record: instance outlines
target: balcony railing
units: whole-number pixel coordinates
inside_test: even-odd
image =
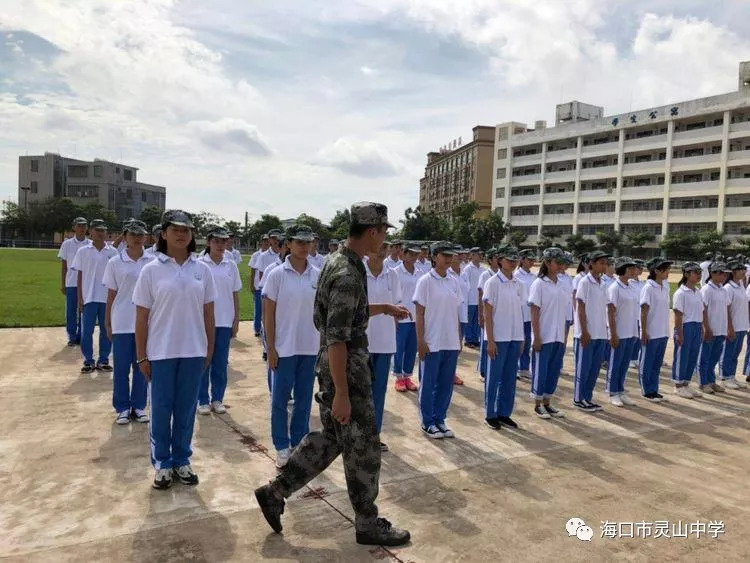
[[[618,167],[617,165],[612,165],[608,166],[604,166],[591,168],[581,168],[581,179],[584,180],[595,178],[601,178],[614,177],[617,175]]]
[[[685,131],[676,131],[673,135],[673,145],[685,144],[687,142],[694,142],[697,140],[722,137],[723,133],[723,126],[715,126],[696,129]]]
[[[553,151],[547,151],[546,156],[546,162],[558,162],[568,160],[576,160],[577,150],[575,147],[570,149],[565,149]]]

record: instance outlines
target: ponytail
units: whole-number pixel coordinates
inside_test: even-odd
[[[537,276],[537,277],[542,278],[548,275],[548,261],[543,260],[541,263]]]
[[[679,287],[683,285],[687,282],[687,277],[685,273],[683,273],[682,277],[678,283],[678,287]]]

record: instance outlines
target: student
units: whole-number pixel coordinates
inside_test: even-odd
[[[470,348],[479,348],[480,344],[479,319],[477,286],[479,277],[485,268],[480,265],[482,257],[482,252],[480,248],[475,247],[470,250],[470,262],[462,271],[468,282],[470,288],[468,306],[468,321],[464,336],[466,345]]]
[[[248,289],[253,293],[254,301],[254,320],[253,324],[255,336],[260,337],[262,325],[262,300],[261,295],[262,287],[260,283],[261,273],[259,266],[260,256],[267,251],[270,245],[268,234],[264,234],[261,238],[260,243],[260,248],[253,253],[249,261],[249,265],[250,271]]]
[[[461,269],[463,273],[463,269],[470,263],[468,258],[469,254],[469,250],[465,249],[461,249],[457,251],[460,259]]]
[[[108,261],[103,274],[103,283],[108,290],[105,317],[105,325],[107,334],[112,343],[113,353],[113,406],[116,413],[116,423],[120,425],[128,424],[132,418],[141,423],[149,422],[149,417],[146,412],[147,394],[147,384],[137,362],[135,340],[135,324],[136,308],[133,302],[133,292],[140,272],[154,257],[145,253],[143,245],[147,231],[145,222],[134,220],[125,226],[125,236],[126,248]],[[132,385],[129,377],[132,368]]]
[[[724,262],[714,261],[709,268],[710,280],[701,288],[701,295],[705,309],[707,323],[704,327],[703,340],[699,357],[699,367],[701,391],[707,394],[724,391],[724,387],[716,383],[716,376],[715,369],[720,359],[727,338],[734,339],[735,335],[731,315],[729,315],[730,295],[722,289],[727,277],[727,273],[731,273]]]
[[[640,277],[642,274],[646,266],[645,262],[639,259],[635,259],[634,261],[636,265],[634,277],[629,281],[629,285],[631,285],[639,296],[640,300],[640,295],[645,283]],[[639,363],[641,348],[641,338],[639,336],[634,347],[630,365],[631,368],[639,369]],[[640,327],[640,312],[639,314],[639,325]]]
[[[389,374],[392,356],[396,351],[396,329],[399,322],[384,313],[370,317],[366,332],[368,339],[368,348],[370,359],[370,363],[373,373],[372,388],[377,430],[380,435],[382,428],[383,414]],[[384,246],[377,252],[368,252],[369,260],[365,262],[368,300],[377,303],[389,303],[398,306],[402,301],[402,294],[397,271],[403,264],[393,269],[385,268],[386,251]],[[380,444],[381,452],[388,452],[388,447],[381,439]]]
[[[268,232],[269,242],[269,248],[261,254],[258,260],[257,267],[259,274],[259,282],[255,287],[260,289],[262,294],[262,290],[264,283],[264,278],[270,271],[268,267],[282,263],[283,257],[280,255],[283,244],[283,234],[281,230],[277,229],[273,229]],[[267,362],[267,354],[265,344],[264,344],[262,356],[263,360]],[[261,299],[261,309],[265,309],[265,302]]]
[[[734,340],[727,336],[722,354],[720,364],[720,375],[725,388],[732,389],[745,388],[744,383],[738,383],[735,377],[738,361],[748,329],[750,329],[750,322],[748,301],[748,296],[743,284],[745,273],[745,266],[743,262],[735,259],[727,264],[728,269],[731,270],[731,275],[723,287],[729,301],[729,314],[734,332]]]
[[[498,430],[504,425],[513,428],[518,428],[517,424],[511,417],[514,405],[518,364],[525,338],[524,331],[523,311],[527,306],[528,297],[526,285],[512,275],[520,259],[517,248],[509,245],[503,245],[496,250],[495,256],[499,263],[498,271],[489,277],[483,288],[482,301],[484,305],[484,323],[487,342],[488,365],[485,386],[485,422],[491,428]]]
[[[328,244],[328,247],[329,255],[333,253],[338,251],[339,247],[339,241],[336,239],[331,239]]]
[[[710,253],[706,253],[704,257],[704,261],[700,263],[701,273],[701,278],[700,283],[702,287],[709,280],[710,276],[709,268],[713,260],[713,255]]]
[[[273,443],[277,453],[276,468],[284,468],[293,450],[309,431],[309,423],[313,394],[315,361],[320,345],[320,335],[313,322],[313,307],[320,271],[307,260],[313,238],[311,228],[302,224],[294,224],[286,229],[284,240],[289,252],[282,264],[274,267],[268,272],[263,292],[264,302],[264,330],[268,352],[268,364],[271,371],[271,430]],[[295,395],[290,424],[288,417],[288,404],[293,390]]]
[[[180,210],[166,210],[162,216],[162,233],[158,242],[156,259],[144,266],[135,286],[133,301],[136,306],[136,345],[139,367],[150,384],[151,408],[151,460],[156,472],[152,487],[159,489],[171,488],[173,477],[188,485],[197,485],[199,480],[190,464],[192,438],[201,376],[210,363],[214,347],[214,312],[215,286],[209,266],[194,254],[196,247],[191,216]]]
[[[672,263],[657,256],[647,263],[649,274],[640,292],[639,302],[640,306],[640,328],[641,356],[639,364],[639,379],[642,396],[652,402],[661,402],[666,399],[659,392],[660,373],[669,336],[669,310],[670,288],[668,277]]]
[[[90,225],[91,242],[77,251],[71,267],[77,272],[78,305],[83,308],[81,335],[81,350],[84,361],[80,373],[89,373],[95,370],[112,371],[109,361],[111,343],[106,333],[105,317],[107,297],[107,289],[103,283],[103,276],[108,260],[117,254],[117,250],[106,244],[107,227],[102,219],[94,219]],[[99,323],[99,350],[98,361],[94,364],[93,338],[94,326]]]
[[[276,268],[283,264],[290,251],[290,248],[282,234],[277,237],[279,244],[279,253],[277,259],[266,267],[264,273],[264,279]],[[273,369],[268,361],[267,350],[268,350],[265,329],[266,324],[264,321],[261,339],[263,347],[263,358],[266,362],[267,370],[267,378],[269,393],[272,393]],[[265,317],[267,310],[269,301],[263,297],[261,306],[263,311],[262,315]]]
[[[574,335],[575,359],[574,406],[586,412],[594,412],[602,410],[601,406],[593,402],[593,393],[604,356],[608,339],[607,328],[607,291],[600,278],[607,267],[609,255],[602,251],[594,251],[589,256],[589,273],[580,280],[576,292],[576,322]]]
[[[407,247],[404,252],[402,264],[394,270],[398,278],[402,299],[402,304],[409,312],[411,316],[399,320],[396,329],[396,350],[393,363],[393,372],[396,377],[395,386],[396,391],[402,392],[419,390],[417,384],[412,380],[412,376],[417,353],[417,341],[415,320],[416,316],[416,308],[412,299],[418,279],[424,274],[418,270],[415,262],[419,251],[415,248]]]
[[[384,261],[384,266],[388,269],[392,269],[396,268],[401,265],[402,243],[400,240],[394,240],[390,242],[390,253]]]
[[[498,260],[496,256],[496,250],[494,247],[487,250],[486,257],[490,268],[483,270],[479,276],[476,288],[471,288],[477,292],[479,305],[478,310],[480,337],[480,350],[476,368],[480,375],[481,380],[485,381],[486,376],[487,356],[487,342],[486,333],[484,329],[484,320],[483,291],[484,285],[488,279],[498,271]],[[463,381],[459,379],[458,382],[454,381],[455,384],[463,385]]]
[[[539,418],[546,419],[564,417],[564,413],[551,405],[551,400],[556,390],[562,365],[567,310],[570,306],[570,296],[568,287],[560,283],[558,274],[567,268],[568,262],[564,252],[560,248],[552,247],[544,250],[541,265],[535,281],[531,285],[528,299],[532,328],[532,338],[533,352],[531,360],[532,369],[531,398],[535,400],[534,412]]]
[[[524,303],[523,314],[524,338],[524,343],[519,360],[519,376],[526,379],[530,378],[531,331],[530,310],[529,303]],[[530,271],[534,264],[535,254],[533,250],[527,249],[519,252],[520,261],[519,265],[514,274],[514,278],[523,283],[528,294],[532,283],[536,280],[536,275]]]
[[[421,376],[418,399],[423,431],[431,439],[454,438],[454,432],[446,426],[445,420],[453,392],[453,379],[456,372],[457,360],[461,347],[460,337],[459,308],[461,301],[461,293],[458,282],[446,272],[455,252],[453,245],[448,242],[439,242],[432,245],[431,250],[434,265],[430,272],[421,277],[417,283],[413,299],[416,305],[416,324]]]
[[[313,239],[308,257],[308,261],[315,267],[320,270],[323,266],[324,262],[323,256],[318,252],[319,244],[319,235],[313,232]]]
[[[675,384],[675,392],[681,397],[689,399],[702,396],[701,392],[689,388],[689,384],[698,362],[698,356],[700,351],[702,330],[703,326],[708,327],[708,321],[701,295],[696,287],[700,280],[701,270],[700,265],[694,262],[686,262],[682,267],[683,275],[673,296],[674,326],[674,359],[672,369],[672,378]]]
[[[574,323],[574,302],[573,304],[574,294],[573,284],[574,278],[567,273],[567,268],[576,262],[571,253],[564,252],[565,268],[558,272],[557,276],[558,282],[567,291],[568,303],[566,307],[566,317],[563,347],[560,352],[561,356],[559,361],[561,366],[567,349],[567,343],[569,339],[570,328]],[[561,369],[560,375],[570,375]]]
[[[228,231],[222,228],[215,228],[208,233],[207,238],[208,246],[200,258],[208,267],[213,277],[215,289],[214,314],[214,350],[210,364],[202,374],[198,397],[197,414],[208,415],[212,410],[219,415],[227,412],[223,402],[227,382],[228,361],[231,338],[236,337],[239,326],[239,292],[242,287],[239,271],[233,256],[226,248],[226,243],[230,239]],[[211,388],[209,404],[209,382]]]
[[[415,266],[420,272],[424,274],[429,272],[432,267],[431,262],[429,258],[429,246],[423,244],[419,249],[419,256],[416,261]]]
[[[635,344],[639,339],[638,319],[640,315],[639,294],[635,286],[629,283],[635,275],[637,269],[635,261],[628,257],[621,257],[616,260],[615,269],[616,279],[609,286],[607,290],[608,298],[608,323],[610,339],[610,352],[606,388],[610,395],[610,404],[619,407],[637,404],[625,394],[625,380]]]
[[[235,237],[235,233],[227,231],[228,236],[225,247],[226,245],[225,251],[230,254],[233,261],[237,264],[242,264],[242,256],[239,250],[234,247]]]
[[[461,275],[461,269],[460,256],[456,253],[451,260],[451,265],[447,273],[453,276],[458,283],[461,291],[461,297],[462,301],[459,305],[459,323],[461,331],[462,339],[465,335],[466,328],[468,321],[468,295],[470,290],[468,280],[465,276]],[[454,384],[462,385],[463,381],[456,373],[454,376]]]
[[[152,245],[144,250],[146,254],[151,256],[155,256],[157,249],[157,245],[160,238],[162,229],[160,224],[152,226],[152,237],[153,241]]]
[[[66,329],[68,338],[67,345],[72,347],[81,343],[81,317],[78,302],[77,273],[72,267],[75,256],[79,249],[89,244],[89,240],[86,236],[88,221],[82,217],[76,217],[73,222],[73,236],[64,240],[59,249],[58,257],[61,261],[61,291],[66,299]]]

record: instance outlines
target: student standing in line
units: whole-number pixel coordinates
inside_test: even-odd
[[[227,238],[225,246],[225,251],[231,255],[231,259],[237,264],[242,264],[242,257],[241,253],[238,249],[234,248],[235,238],[235,232],[227,231],[228,238]]]
[[[481,380],[485,381],[486,376],[487,356],[487,339],[484,324],[483,288],[487,280],[498,271],[498,260],[496,256],[496,249],[493,247],[487,251],[486,256],[490,268],[482,271],[479,277],[476,288],[474,288],[478,295],[478,301],[479,305],[478,310],[480,337],[480,350],[476,368],[480,375]],[[461,380],[459,384],[464,384]]]
[[[429,245],[422,245],[419,249],[419,255],[415,263],[415,267],[422,273],[428,273],[432,267],[432,264],[429,255]]]
[[[324,262],[324,257],[318,252],[319,248],[319,235],[313,231],[313,240],[311,244],[310,252],[308,256],[308,261],[315,267],[320,270],[323,266]]]
[[[128,424],[132,418],[141,423],[149,422],[149,417],[146,412],[147,396],[147,383],[138,366],[135,342],[135,324],[136,308],[133,302],[133,292],[142,268],[155,257],[145,254],[143,245],[147,231],[145,222],[134,220],[125,226],[125,236],[126,248],[108,261],[103,274],[103,283],[108,289],[105,317],[105,324],[108,337],[112,343],[113,353],[113,406],[116,413],[116,423],[120,425]],[[132,386],[130,375],[132,368]]]
[[[625,394],[625,380],[635,344],[639,339],[638,319],[640,315],[639,294],[635,286],[629,283],[636,274],[637,269],[635,261],[628,257],[621,257],[616,260],[615,269],[616,279],[609,286],[607,290],[608,298],[608,323],[610,339],[610,353],[606,388],[610,395],[610,403],[615,406],[621,407],[626,405],[631,406],[637,404]]]
[[[67,345],[72,347],[81,343],[81,317],[78,302],[77,273],[72,267],[75,256],[79,249],[89,244],[89,240],[86,236],[88,221],[82,217],[76,217],[73,222],[73,236],[64,240],[59,248],[58,257],[61,262],[61,291],[66,299],[66,329],[68,338]]]
[[[519,360],[519,367],[518,375],[523,378],[530,379],[531,331],[530,308],[529,304],[524,302],[523,317],[524,343]],[[519,252],[520,261],[519,265],[514,274],[514,278],[523,283],[526,288],[527,294],[530,290],[531,284],[536,280],[536,275],[530,271],[534,264],[535,254],[533,250],[527,249]]]
[[[402,248],[403,246],[401,240],[391,240],[389,248],[390,254],[384,261],[384,266],[388,269],[393,269],[398,267],[401,263]]]
[[[309,431],[309,423],[313,395],[315,362],[320,346],[320,335],[313,322],[313,309],[320,271],[307,260],[313,237],[311,228],[302,224],[294,224],[286,229],[284,247],[289,251],[282,264],[269,268],[263,290],[264,304],[264,330],[268,352],[268,365],[271,372],[271,428],[272,438],[277,455],[276,468],[283,468],[288,461],[292,451]],[[288,417],[288,405],[293,390],[295,395],[290,424]]]
[[[581,280],[589,273],[590,265],[589,258],[589,254],[585,254],[581,255],[579,263],[576,272],[576,274],[573,279],[573,305],[575,310],[576,305],[575,296],[578,286]]]
[[[464,336],[466,345],[470,348],[478,349],[480,345],[478,298],[477,286],[480,274],[486,269],[480,265],[482,257],[482,252],[480,248],[475,247],[470,250],[470,263],[462,270],[462,274],[466,277],[470,288],[468,306],[468,321]]]
[[[418,249],[407,247],[404,252],[402,264],[394,270],[398,278],[401,290],[402,304],[409,312],[410,316],[399,320],[396,330],[396,350],[393,363],[393,372],[396,377],[395,386],[396,391],[402,392],[419,390],[417,384],[413,382],[412,378],[417,352],[417,341],[415,320],[416,316],[416,308],[412,299],[418,279],[424,274],[417,269],[416,261]]]
[[[84,361],[81,373],[89,373],[95,370],[112,371],[109,361],[111,343],[106,333],[105,317],[107,297],[107,289],[103,283],[103,274],[109,259],[118,254],[117,250],[106,243],[107,227],[102,219],[94,219],[90,225],[90,243],[77,251],[71,267],[77,272],[78,305],[83,309],[82,321],[81,350]],[[95,325],[99,324],[99,350],[98,361],[94,364],[93,334]]]
[[[701,295],[705,309],[707,324],[704,328],[702,345],[699,357],[699,368],[701,387],[701,391],[707,394],[725,391],[724,387],[716,383],[716,376],[715,369],[718,364],[724,348],[724,344],[727,339],[734,340],[735,336],[731,315],[729,315],[730,295],[722,289],[730,272],[725,263],[716,261],[709,266],[710,279],[701,289]]]
[[[468,279],[461,274],[461,267],[460,258],[458,251],[452,258],[448,274],[453,276],[459,285],[462,300],[459,306],[459,324],[463,340],[465,333],[468,320],[468,296],[470,289]],[[465,382],[456,373],[454,376],[454,385],[461,385]]]
[[[283,234],[278,237],[279,245],[279,253],[276,261],[266,266],[263,278],[267,277],[274,269],[283,264],[290,251],[290,248],[286,241]],[[261,339],[263,350],[263,358],[267,366],[267,378],[269,393],[272,393],[272,383],[273,369],[268,361],[267,350],[267,341],[265,331],[266,324],[264,321]],[[261,306],[263,311],[262,315],[265,316],[267,311],[268,300],[263,297]]]
[[[634,277],[629,281],[629,285],[633,286],[640,299],[640,295],[645,283],[640,277],[641,276],[646,265],[644,261],[637,259],[635,259],[636,268]],[[640,335],[633,350],[630,365],[631,368],[639,369],[639,362],[641,355],[641,340]],[[640,313],[639,315],[639,325],[640,323]]]
[[[639,378],[642,396],[652,402],[661,402],[666,399],[659,392],[660,373],[669,336],[669,311],[670,289],[668,278],[672,263],[657,256],[647,263],[649,274],[640,292],[640,327],[641,355],[639,363]]]
[[[558,283],[567,290],[568,304],[566,308],[566,314],[565,331],[563,347],[560,353],[560,365],[562,365],[567,348],[567,343],[569,339],[570,328],[574,323],[574,292],[573,285],[574,279],[567,272],[567,268],[571,265],[575,263],[574,259],[571,253],[565,251],[565,268],[557,274]],[[561,369],[560,375],[570,375]]]
[[[254,320],[253,324],[255,336],[260,338],[262,325],[262,300],[261,295],[262,287],[260,283],[261,273],[259,269],[260,256],[267,251],[270,245],[268,234],[263,234],[260,241],[260,248],[253,253],[249,261],[249,267],[250,271],[248,289],[253,293],[254,301]]]
[[[707,253],[704,257],[704,261],[700,263],[701,273],[701,278],[700,282],[701,286],[706,284],[710,277],[709,267],[714,259],[712,253]]]
[[[675,384],[675,392],[681,397],[689,399],[702,396],[702,392],[688,388],[698,362],[698,358],[701,346],[701,339],[703,327],[708,328],[708,321],[701,295],[697,288],[701,274],[700,265],[694,262],[686,262],[682,267],[683,275],[673,296],[674,326],[674,359],[672,369],[672,378]]]
[[[459,316],[459,307],[461,303],[461,292],[458,282],[446,272],[455,253],[454,246],[448,242],[439,242],[432,245],[433,268],[418,280],[413,298],[416,305],[416,322],[421,378],[418,400],[423,431],[431,439],[454,438],[454,432],[446,426],[445,420],[452,396],[458,356],[461,349]]]
[[[602,251],[594,251],[589,256],[590,269],[588,274],[580,280],[576,292],[576,321],[574,337],[576,371],[574,385],[574,405],[581,410],[592,412],[603,410],[601,406],[593,402],[593,393],[599,374],[608,337],[606,324],[607,320],[607,298],[606,289],[600,279],[607,266],[610,256]]]
[[[371,367],[373,373],[372,390],[377,430],[381,435],[385,399],[392,356],[396,351],[396,329],[399,324],[397,320],[388,315],[382,313],[370,317],[366,332],[368,339],[368,349]],[[389,303],[393,305],[399,305],[402,301],[402,294],[397,271],[404,266],[401,264],[393,270],[385,267],[386,250],[384,246],[377,252],[368,252],[369,260],[365,264],[368,300],[377,303]],[[388,446],[380,439],[381,452],[388,452]]]
[[[217,415],[227,412],[223,402],[228,380],[228,362],[231,338],[236,337],[239,326],[239,292],[242,287],[241,277],[233,256],[226,248],[226,243],[230,238],[227,230],[219,227],[211,230],[206,237],[208,245],[200,259],[209,267],[213,277],[215,289],[214,314],[214,351],[209,365],[202,374],[198,397],[197,414],[208,415],[213,410]],[[209,401],[209,382],[211,387]]]
[[[523,310],[527,307],[528,295],[525,284],[513,275],[520,258],[517,248],[509,245],[503,245],[496,250],[495,255],[499,263],[498,271],[489,277],[483,289],[482,301],[484,305],[484,320],[487,343],[488,364],[485,386],[485,422],[491,428],[498,430],[504,425],[513,428],[518,428],[517,424],[511,417],[514,405],[519,360],[524,344],[524,331]]]
[[[729,314],[735,337],[734,339],[727,338],[724,344],[724,348],[720,362],[720,375],[725,388],[732,389],[744,388],[746,384],[737,382],[736,373],[738,361],[748,329],[750,329],[750,315],[748,295],[743,285],[745,273],[745,266],[742,261],[734,260],[727,264],[728,269],[731,270],[731,274],[723,288],[727,295],[729,306]]]
[[[190,464],[192,438],[201,376],[210,363],[214,347],[214,312],[215,286],[209,266],[194,254],[196,247],[191,216],[180,210],[166,210],[162,216],[162,233],[157,245],[157,258],[144,266],[134,288],[133,301],[136,306],[136,323],[135,330],[138,365],[150,384],[151,398],[151,460],[156,472],[153,487],[157,489],[171,488],[173,477],[188,485],[197,485],[199,480]]]
[[[560,283],[559,274],[567,268],[568,262],[566,255],[560,248],[552,247],[544,250],[541,265],[535,281],[531,285],[528,300],[530,307],[533,352],[531,360],[532,369],[531,398],[535,400],[534,412],[539,418],[546,419],[564,417],[564,413],[551,405],[551,400],[556,390],[562,366],[562,362],[565,346],[566,315],[570,305],[570,296],[568,287]]]
[[[156,224],[152,228],[151,234],[153,241],[152,245],[144,249],[145,253],[150,256],[154,256],[157,251],[157,244],[161,236],[162,229],[160,224]]]

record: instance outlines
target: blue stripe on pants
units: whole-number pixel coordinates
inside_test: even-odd
[[[290,447],[295,447],[309,431],[309,422],[312,405],[313,390],[315,377],[314,372],[316,356],[312,355],[297,355],[279,358],[277,367],[272,373],[271,421],[272,441],[277,451]],[[294,390],[294,404],[292,409],[291,424],[288,418],[288,403],[292,395]]]
[[[372,385],[372,394],[374,403],[376,423],[378,433],[381,433],[386,392],[392,354],[380,353],[371,353],[370,358],[374,379]]]
[[[393,364],[393,373],[397,375],[411,376],[414,368],[417,351],[417,343],[415,322],[405,322],[397,324],[396,341],[396,351]]]
[[[485,382],[485,407],[486,419],[492,419],[500,416],[509,417],[513,410],[516,388],[516,379],[521,345],[521,341],[507,341],[505,342],[496,342],[496,356],[494,360],[488,356],[487,375]]]
[[[418,401],[422,423],[426,427],[444,423],[451,400],[453,391],[453,380],[456,369],[458,354],[458,350],[442,350],[428,353],[420,363],[421,382],[419,388]]]
[[[582,346],[578,338],[577,343],[575,357],[576,368],[575,372],[574,391],[574,401],[579,402],[584,400],[591,402],[593,397],[593,391],[600,372],[604,351],[608,340],[602,339],[591,339],[586,347]]]
[[[647,395],[653,393],[658,393],[659,389],[660,374],[668,340],[668,337],[649,339],[644,349],[643,347],[639,368],[639,378],[642,395]]]
[[[608,358],[609,364],[607,372],[607,381],[606,390],[611,394],[619,394],[625,391],[624,386],[628,368],[633,354],[633,349],[638,339],[636,336],[630,338],[620,339],[618,347],[613,349],[610,346],[610,357]]]
[[[720,362],[720,375],[723,380],[735,378],[739,358],[746,335],[746,331],[736,331],[734,341],[725,340],[723,353]]]
[[[231,327],[215,327],[215,341],[214,352],[209,366],[202,375],[199,391],[198,404],[205,405],[209,404],[209,381],[211,388],[211,393],[210,402],[218,401],[223,402],[225,391],[227,386],[228,374],[227,376],[229,354],[231,338]]]
[[[527,371],[530,369],[531,347],[531,323],[531,321],[524,322],[524,347],[519,359],[519,370],[523,371]]]
[[[133,409],[145,410],[147,399],[147,383],[137,364],[135,337],[135,333],[125,333],[121,334],[113,334],[113,407],[116,412],[120,412]],[[132,388],[130,380],[131,367],[132,369]]]
[[[672,379],[676,382],[690,382],[694,371],[697,365],[699,351],[701,347],[702,325],[698,322],[683,323],[683,345],[679,346],[676,339],[676,330],[674,338],[674,359],[672,369]]]
[[[78,310],[78,298],[77,287],[66,287],[65,293],[66,301],[66,329],[68,337],[68,341],[79,343],[81,339],[81,315]]]
[[[531,356],[531,394],[532,398],[539,400],[553,396],[556,390],[560,374],[565,348],[564,344],[560,342],[552,342],[543,344],[539,352],[532,351]]]
[[[254,332],[257,334],[261,332],[262,324],[262,304],[261,289],[255,289],[253,293],[254,295]]]
[[[700,382],[702,386],[716,382],[716,376],[715,369],[720,359],[724,347],[725,335],[711,337],[707,342],[703,342],[701,347],[699,373],[700,373]]]
[[[84,358],[84,362],[90,365],[94,365],[93,338],[94,329],[98,320],[99,330],[99,350],[98,363],[108,363],[111,349],[111,343],[107,335],[105,328],[105,316],[106,304],[98,302],[91,302],[84,305],[82,319],[81,351]]]
[[[468,305],[468,320],[465,332],[464,334],[465,342],[471,344],[479,345],[480,339],[480,335],[478,313],[478,305]]]
[[[151,366],[152,376],[150,385],[151,393],[151,416],[150,425],[151,461],[156,470],[187,465],[192,454],[191,446],[199,386],[204,364],[204,358],[177,358],[152,361]]]

